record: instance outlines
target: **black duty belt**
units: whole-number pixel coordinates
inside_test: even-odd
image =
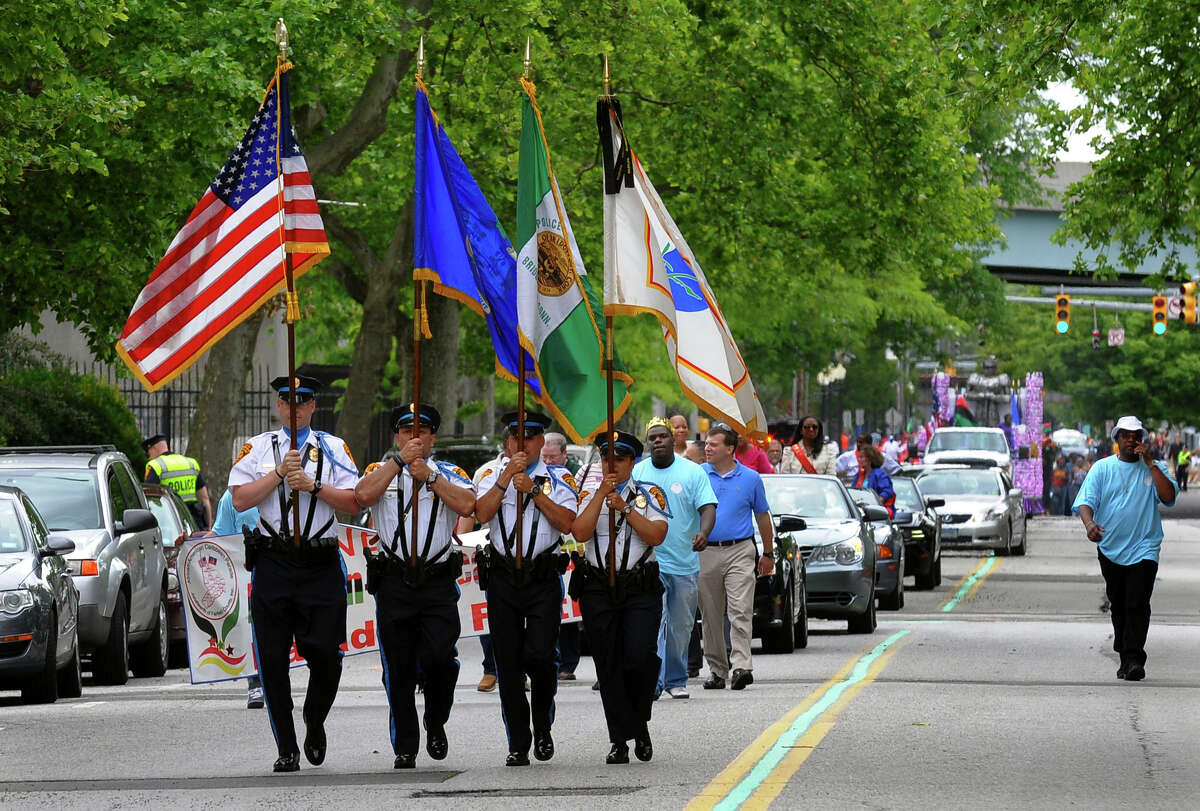
[[[412,588],[418,588],[430,582],[441,580],[456,580],[461,576],[463,556],[460,551],[452,551],[447,559],[439,563],[424,563],[413,567],[409,562],[383,550],[380,554],[367,554],[367,591],[374,595],[378,589],[378,583],[384,578],[397,578]]]
[[[244,528],[243,533],[245,544],[246,570],[252,570],[259,555],[265,553],[285,558],[290,562],[302,565],[314,565],[338,560],[338,541],[336,537],[301,539],[298,547],[292,538],[285,538],[277,534],[270,535]]]
[[[509,580],[519,586],[531,583],[549,581],[566,572],[570,559],[568,555],[551,550],[532,558],[524,559],[521,569],[516,567],[515,559],[506,555],[494,553],[486,557],[490,576],[499,571],[503,571]]]
[[[616,571],[612,591],[614,598],[620,601],[628,594],[662,594],[662,588],[657,560],[645,561],[644,556],[635,566],[629,569]],[[593,565],[581,554],[573,552],[574,570],[568,592],[572,599],[578,600],[584,586],[600,586],[609,590],[609,574],[607,569]]]

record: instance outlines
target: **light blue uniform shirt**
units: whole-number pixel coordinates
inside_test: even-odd
[[[648,456],[633,468],[632,479],[656,485],[664,492],[669,509],[668,532],[662,544],[654,549],[661,573],[673,575],[695,574],[700,570],[699,553],[692,549],[692,538],[699,531],[700,521],[699,508],[707,504],[716,504],[717,500],[707,475],[700,466],[678,455],[667,468],[657,468]]]
[[[1143,460],[1124,462],[1115,455],[1097,461],[1089,471],[1073,504],[1072,511],[1078,515],[1080,506],[1086,505],[1092,508],[1094,521],[1105,530],[1098,545],[1100,553],[1118,565],[1131,565],[1146,559],[1158,561],[1163,534],[1158,505],[1163,502],[1159,499],[1150,470]],[[1162,461],[1156,461],[1155,465],[1167,476],[1177,496],[1178,486]],[[1176,501],[1173,497],[1165,506],[1172,507]]]

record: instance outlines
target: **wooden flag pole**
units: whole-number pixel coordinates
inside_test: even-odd
[[[614,387],[613,372],[613,323],[612,316],[606,314],[605,319],[606,348],[605,363],[607,391],[607,423],[606,427],[608,440],[606,456],[609,468],[612,471],[615,461],[614,446],[614,415],[613,392]],[[616,525],[615,510],[609,507],[608,512],[609,539],[607,561],[610,589],[615,588],[615,561]],[[602,79],[603,93],[605,97],[611,97],[611,79],[608,58],[606,53],[603,57],[603,74]]]
[[[275,88],[276,94],[276,163],[279,206],[278,212],[283,236],[284,264],[286,287],[286,301],[285,320],[286,324],[289,386],[289,416],[290,444],[291,450],[298,450],[296,388],[295,338],[294,323],[301,318],[295,289],[292,256],[286,245],[286,225],[283,204],[283,172],[279,144],[282,123],[280,119],[281,105],[280,69],[286,61],[289,44],[288,30],[282,18],[278,18],[275,29],[275,37],[279,50],[277,64]],[[292,499],[293,544],[296,548],[300,548],[301,538],[299,500],[293,492]]]
[[[419,430],[421,399],[421,361],[422,325],[424,317],[423,281],[418,278],[414,267],[413,281],[414,295],[413,339],[413,376],[411,437],[415,439],[419,438]],[[412,513],[410,566],[414,568],[418,567],[419,488],[421,484],[410,473],[410,477],[412,489],[411,508]],[[424,65],[423,34],[420,38],[417,61],[417,84],[423,83]],[[401,480],[398,484],[398,495],[403,505],[402,473]]]

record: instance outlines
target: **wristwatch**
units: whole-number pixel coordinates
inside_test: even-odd
[[[774,560],[775,556],[774,550],[769,552],[763,552],[761,556],[767,558]]]
[[[323,487],[322,481],[316,480],[311,491],[312,496],[317,496]]]
[[[436,468],[432,468],[431,471],[426,480],[426,483],[431,487],[440,476],[440,471]]]
[[[626,506],[619,511],[622,516],[627,516],[633,511],[634,507],[632,504],[626,504]]]

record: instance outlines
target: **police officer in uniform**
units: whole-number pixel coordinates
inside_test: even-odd
[[[168,437],[162,434],[154,434],[141,443],[149,458],[144,473],[144,481],[148,484],[161,484],[169,487],[180,496],[201,529],[208,529],[213,523],[212,507],[205,480],[196,459],[169,451]]]
[[[634,740],[637,759],[648,762],[654,755],[648,725],[661,663],[657,651],[663,591],[653,550],[667,536],[669,512],[665,495],[657,485],[632,480],[634,461],[642,455],[643,445],[634,435],[624,432],[604,433],[596,439],[605,474],[594,492],[580,492],[579,511],[573,525],[573,536],[586,544],[583,557],[576,553],[570,593],[579,603],[597,673],[611,745],[606,761],[609,765],[630,763],[628,741]],[[609,508],[616,512],[616,539],[610,537]],[[610,587],[609,572],[610,554],[614,555],[615,583]],[[611,466],[608,457],[610,442],[614,456]]]
[[[419,664],[424,686],[424,725],[427,733],[426,750],[431,758],[442,761],[448,753],[448,742],[444,727],[450,712],[460,667],[455,646],[461,630],[457,604],[460,594],[456,580],[462,575],[462,555],[451,547],[457,518],[474,512],[476,490],[464,471],[451,463],[430,460],[441,418],[435,407],[421,404],[417,434],[413,436],[414,406],[393,407],[391,417],[398,453],[370,466],[354,491],[361,506],[371,507],[373,526],[378,535],[379,553],[368,558],[368,589],[375,597],[384,685],[389,699],[391,741],[395,755],[394,769],[414,768],[421,737],[414,698]],[[414,479],[417,484],[417,556],[412,556],[412,512]]]
[[[298,449],[293,451],[288,427],[256,436],[243,446],[228,477],[235,510],[259,508],[258,530],[247,534],[247,566],[252,572],[251,608],[256,653],[268,712],[279,753],[273,771],[290,772],[299,770],[299,750],[292,713],[289,667],[293,639],[310,672],[303,713],[306,725],[305,756],[315,766],[323,762],[326,751],[325,720],[335,698],[342,669],[342,645],[346,640],[346,575],[334,534],[335,510],[352,512],[358,509],[353,489],[358,479],[356,466],[343,440],[310,428],[320,382],[310,377],[277,377],[270,385],[278,392],[277,411],[285,427],[295,411]],[[299,544],[295,539],[293,503],[299,504]]]
[[[476,517],[489,526],[490,545],[481,556],[481,583],[487,592],[489,625],[498,673],[501,703],[508,739],[507,766],[528,766],[531,743],[537,760],[549,760],[555,752],[551,731],[558,680],[556,645],[564,596],[562,575],[570,559],[559,552],[560,534],[569,532],[576,515],[577,497],[573,478],[565,467],[546,465],[540,457],[549,417],[526,411],[524,437],[517,436],[517,412],[511,412],[500,418],[504,429],[504,456],[482,476],[477,487]],[[521,538],[515,533],[519,498],[523,513]],[[522,566],[516,568],[516,545],[521,544]],[[526,700],[524,685],[527,674],[530,682],[530,699]]]

